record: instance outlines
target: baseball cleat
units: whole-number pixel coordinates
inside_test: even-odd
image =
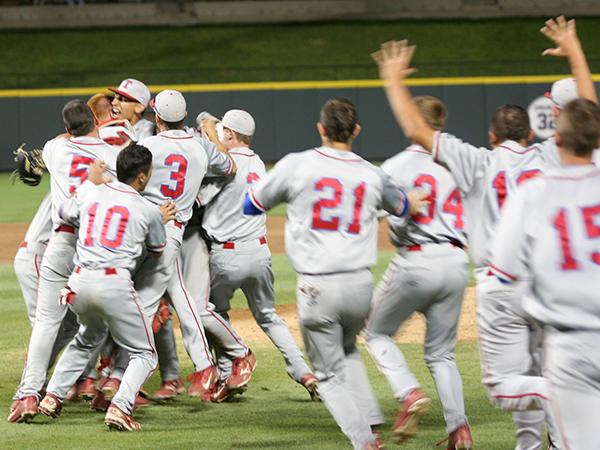
[[[10,413],[7,419],[10,422],[14,423],[29,422],[37,415],[38,411],[38,400],[36,396],[26,396],[21,399],[13,401],[11,405]]]
[[[124,412],[113,404],[111,404],[107,411],[104,422],[111,429],[115,429],[119,431],[137,431],[141,429],[141,425],[137,422],[133,420],[132,416]]]
[[[150,406],[151,402],[149,396],[150,395],[143,390],[140,390],[137,395],[134,404],[134,409],[138,409],[137,408]]]
[[[152,397],[154,400],[159,402],[169,400],[175,398],[179,394],[183,393],[186,389],[182,381],[178,377],[178,379],[166,381],[163,381],[160,389],[155,392]]]
[[[463,424],[449,435],[449,440],[447,450],[471,450],[473,447],[473,442],[469,426],[467,424]]]
[[[218,376],[216,368],[212,365],[201,371],[190,374],[187,379],[192,382],[188,389],[188,395],[192,397],[200,397],[204,399],[206,393],[213,391],[218,381]]]
[[[55,394],[51,393],[47,393],[40,403],[38,408],[41,413],[49,417],[54,418],[58,417],[61,413],[62,409],[62,402]]]
[[[232,389],[228,387],[227,382],[220,382],[215,388],[212,392],[210,396],[210,401],[216,403],[220,403],[231,400],[237,394],[242,395],[247,389],[247,385],[240,388],[236,388]]]
[[[100,390],[96,390],[96,394],[90,403],[90,409],[100,412],[106,412],[110,405],[110,401],[106,400],[105,396]]]
[[[391,431],[395,439],[401,443],[407,439],[411,438],[416,432],[420,418],[427,412],[431,401],[418,387],[409,393],[404,400]]]
[[[309,373],[302,376],[300,383],[308,392],[312,401],[321,401],[318,391],[318,379],[313,373]]]
[[[248,353],[243,357],[237,358],[232,361],[232,373],[226,381],[227,387],[231,390],[239,389],[246,386],[252,377],[252,374],[256,367],[256,357],[249,348]]]
[[[70,402],[75,401],[82,399],[86,401],[91,401],[95,394],[95,378],[87,377],[83,380],[79,381],[73,385],[65,397],[65,400]]]
[[[120,386],[121,380],[114,378],[108,378],[104,384],[99,388],[104,395],[106,400],[110,400],[114,397],[118,390]]]
[[[372,433],[375,438],[375,444],[377,449],[380,450],[386,448],[382,433],[381,432],[378,427],[372,426],[371,429],[372,429]]]

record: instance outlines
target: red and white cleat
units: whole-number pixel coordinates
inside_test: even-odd
[[[106,400],[103,393],[99,390],[97,390],[95,395],[90,403],[90,409],[100,412],[106,412],[110,405],[110,401]]]
[[[447,450],[471,450],[473,447],[473,441],[470,430],[469,426],[467,424],[463,424],[449,435],[449,441],[448,445]]]
[[[248,353],[243,357],[237,358],[232,361],[232,373],[226,381],[227,387],[231,390],[239,389],[246,386],[252,377],[252,374],[256,367],[256,357],[249,348]]]
[[[108,409],[104,421],[107,426],[111,429],[115,429],[119,431],[137,431],[141,429],[141,425],[137,422],[133,420],[132,416],[124,412],[116,406],[111,404]]]
[[[418,387],[409,393],[404,400],[391,431],[395,439],[401,442],[414,436],[416,432],[420,418],[427,412],[431,401]]]
[[[38,408],[41,413],[49,417],[54,418],[58,417],[61,413],[62,409],[62,402],[55,394],[51,393],[47,393],[40,403]]]
[[[99,388],[104,395],[105,399],[110,401],[114,397],[118,390],[120,386],[121,380],[114,378],[108,378],[104,384]]]
[[[21,399],[13,401],[12,405],[11,403],[10,413],[6,421],[13,423],[29,422],[37,415],[38,411],[38,400],[36,396],[26,396]]]
[[[206,398],[206,394],[215,390],[218,379],[218,374],[216,369],[214,366],[210,366],[201,371],[190,374],[187,379],[192,382],[188,389],[188,395],[192,397],[201,397],[202,399]]]
[[[220,403],[231,400],[237,394],[242,395],[247,389],[247,385],[240,388],[236,388],[232,389],[228,387],[228,386],[226,381],[217,384],[210,396],[210,401],[216,403]]]
[[[313,373],[309,373],[302,376],[300,383],[308,392],[312,401],[321,401],[318,391],[318,379]]]
[[[155,392],[152,397],[155,400],[159,402],[169,400],[175,398],[179,394],[183,393],[186,389],[182,381],[178,377],[178,379],[166,381],[163,381],[160,389]]]

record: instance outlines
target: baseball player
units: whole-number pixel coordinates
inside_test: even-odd
[[[461,195],[450,173],[432,160],[430,153],[415,143],[399,154],[383,163],[381,167],[400,186],[414,186],[427,190],[430,202],[425,212],[418,215],[407,225],[395,217],[389,218],[392,242],[398,249],[374,295],[373,306],[365,331],[367,349],[392,387],[394,396],[403,404],[391,432],[402,441],[415,433],[418,419],[427,410],[430,400],[423,393],[417,380],[408,367],[402,353],[393,339],[400,326],[415,312],[423,313],[427,322],[424,359],[434,379],[443,410],[449,436],[449,448],[472,449],[472,439],[465,412],[462,383],[454,358],[457,328],[464,294],[468,279],[468,258],[463,249],[466,245],[464,233],[465,224]],[[428,125],[435,130],[443,130],[446,119],[445,104],[433,97],[415,97],[414,102]]]
[[[298,276],[297,299],[299,321],[307,353],[319,380],[318,394],[355,449],[379,449],[371,427],[383,423],[383,417],[371,390],[364,365],[356,346],[356,336],[363,327],[370,309],[373,286],[372,275],[369,269],[376,261],[377,211],[381,208],[400,217],[406,217],[411,209],[416,212],[421,205],[418,197],[411,193],[411,201],[402,189],[397,188],[386,174],[352,152],[352,142],[360,131],[354,105],[346,99],[331,99],[323,106],[317,127],[323,142],[322,147],[287,155],[261,180],[251,187],[244,203],[244,213],[252,215],[263,213],[282,201],[288,203],[285,237],[287,254]]]
[[[166,90],[159,93],[152,103],[157,119],[157,124],[159,131],[157,135],[143,139],[140,144],[147,146],[153,155],[153,176],[143,195],[153,203],[160,204],[168,200],[175,201],[178,209],[176,219],[167,224],[167,245],[164,256],[158,264],[149,260],[145,260],[134,278],[144,307],[152,315],[156,312],[159,300],[165,291],[169,294],[179,318],[187,351],[196,367],[195,382],[198,388],[196,395],[202,397],[217,382],[217,373],[209,354],[202,324],[193,299],[185,288],[181,271],[179,254],[185,225],[192,215],[192,209],[208,167],[207,153],[200,143],[183,129],[183,122],[187,114],[185,100],[179,91]],[[255,364],[254,355],[249,351],[235,361],[232,387],[240,388],[246,385],[249,380]],[[223,159],[221,167],[211,167],[212,171],[218,171],[221,176],[233,176],[235,172],[235,163],[228,157]],[[239,384],[233,386],[233,381]],[[183,291],[183,295],[176,294]]]
[[[52,219],[53,232],[44,255],[40,271],[35,322],[33,328],[28,349],[26,366],[8,418],[9,422],[18,422],[27,421],[36,414],[39,395],[45,381],[52,348],[62,321],[67,311],[66,306],[57,304],[60,290],[65,286],[72,271],[76,237],[74,227],[63,223],[58,215],[59,207],[69,195],[87,179],[89,164],[98,159],[106,162],[108,173],[115,174],[116,151],[100,139],[93,114],[89,107],[82,100],[72,100],[65,105],[62,112],[63,120],[70,137],[58,137],[45,144],[43,152],[44,161],[51,177]],[[75,323],[72,336],[76,333],[77,327]]]
[[[412,140],[433,153],[434,160],[448,168],[463,196],[471,256],[475,267],[477,298],[477,312],[482,360],[483,382],[493,403],[501,408],[519,412],[512,415],[516,425],[519,449],[538,448],[541,441],[539,429],[544,417],[543,408],[548,409],[546,382],[542,377],[528,374],[533,365],[529,345],[532,325],[519,306],[521,296],[516,288],[500,285],[494,277],[489,275],[489,247],[503,204],[519,185],[540,174],[544,165],[536,149],[526,147],[532,135],[526,110],[513,104],[499,107],[491,121],[490,138],[493,151],[472,146],[448,134],[436,131],[429,126],[411,100],[410,93],[402,80],[413,71],[409,66],[414,50],[403,41],[383,44],[381,50],[374,55],[386,84],[386,92],[393,110],[406,135]],[[551,434],[552,424],[548,422]]]
[[[112,117],[115,119],[125,119],[129,121],[132,126],[138,141],[139,140],[155,134],[155,125],[150,121],[142,117],[143,113],[149,104],[151,97],[150,91],[145,84],[133,78],[129,78],[122,81],[118,87],[112,87],[108,89],[116,94],[112,102]]]
[[[249,187],[265,176],[265,166],[259,156],[249,147],[255,131],[255,121],[248,112],[241,110],[231,110],[225,113],[221,122],[224,130],[224,143],[236,164],[237,172],[235,176],[205,208],[202,225],[211,242],[210,261],[211,284],[210,289],[210,300],[218,313],[225,314],[229,311],[231,298],[237,289],[241,289],[246,297],[250,309],[257,323],[283,355],[290,377],[306,388],[313,399],[318,399],[316,378],[307,365],[285,321],[278,316],[275,309],[274,277],[271,265],[271,256],[266,238],[266,215],[252,216],[244,215],[242,210],[244,199]]]
[[[591,100],[577,99],[564,106],[557,121],[555,140],[558,146],[562,167],[547,172],[544,176],[525,185],[508,203],[503,212],[493,248],[490,270],[502,284],[523,280],[530,281],[534,294],[523,299],[523,309],[545,327],[545,349],[544,375],[548,381],[552,406],[551,413],[558,426],[561,448],[574,450],[598,448],[597,424],[600,413],[600,355],[598,344],[600,337],[600,302],[598,296],[600,285],[600,257],[596,240],[600,234],[600,170],[592,163],[592,152],[598,145],[600,137],[600,108]]]
[[[107,327],[116,343],[129,351],[131,358],[119,387],[105,416],[106,426],[122,431],[140,430],[140,424],[132,420],[132,413],[137,392],[156,367],[157,361],[148,317],[144,314],[132,282],[131,275],[144,249],[155,257],[160,256],[166,244],[166,234],[160,209],[140,195],[149,181],[152,168],[152,155],[145,147],[133,144],[120,153],[117,160],[117,181],[97,186],[88,181],[78,188],[75,195],[64,202],[60,210],[61,219],[79,228],[75,269],[61,297],[77,315],[82,328],[61,357],[47,388],[47,394],[38,407],[45,415],[56,417],[61,413],[64,396],[87,363],[90,351],[103,343]],[[174,205],[172,211],[170,219],[174,217]]]

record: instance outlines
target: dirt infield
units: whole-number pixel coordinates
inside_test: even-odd
[[[16,223],[12,224],[0,224],[0,263],[11,263],[27,228],[28,223]],[[248,342],[260,342],[268,339],[254,321],[248,310],[244,309],[237,309],[232,311],[231,317],[237,330]],[[470,287],[466,294],[458,334],[459,340],[473,340],[477,338],[477,332],[475,324],[475,313],[474,290]],[[424,321],[421,315],[414,315],[403,327],[397,336],[397,341],[405,343],[416,343],[423,342],[424,330]],[[268,235],[269,245],[273,253],[284,253],[284,229],[285,217],[280,216],[268,217]],[[281,305],[277,307],[279,313],[289,324],[296,338],[300,341],[295,305]],[[387,234],[387,223],[381,222],[379,230],[379,249],[392,251],[393,247],[389,242]]]

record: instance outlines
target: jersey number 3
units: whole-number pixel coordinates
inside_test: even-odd
[[[167,166],[176,166],[176,169],[170,172],[170,179],[176,182],[174,189],[168,185],[170,184],[162,184],[160,187],[160,191],[164,196],[172,199],[176,199],[181,196],[184,190],[185,182],[185,178],[187,171],[188,161],[184,156],[177,154],[171,154],[166,157],[164,164]]]
[[[341,182],[334,178],[326,178],[319,179],[315,184],[315,190],[322,192],[328,190],[333,193],[333,198],[323,198],[317,201],[313,206],[312,229],[319,230],[326,230],[335,231],[339,229],[340,225],[340,217],[332,217],[326,220],[322,216],[322,209],[334,209],[342,202],[343,188]],[[347,232],[351,234],[359,234],[361,229],[360,216],[366,185],[364,182],[358,185],[353,191],[354,199],[354,204],[352,222],[348,225]]]

